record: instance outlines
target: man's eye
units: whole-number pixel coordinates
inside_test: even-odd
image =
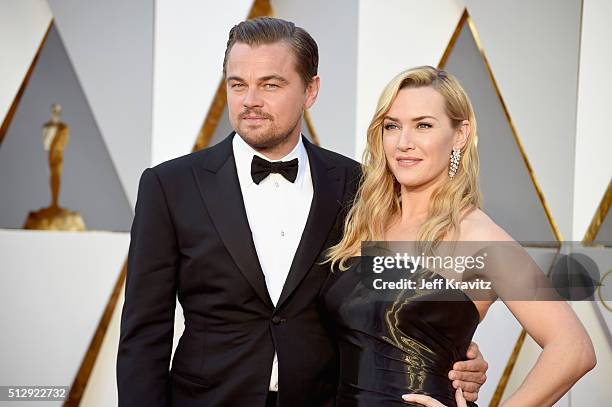
[[[233,89],[244,87],[244,84],[240,83],[235,83],[231,85],[231,88],[235,88]]]
[[[274,89],[279,87],[278,85],[270,83],[266,83],[265,85],[264,83],[264,88],[269,89]]]
[[[395,124],[389,123],[385,125],[384,124],[384,129],[389,131],[390,130],[394,130],[398,129],[398,126]]]
[[[422,122],[423,123],[418,123],[417,127],[422,129],[425,128],[431,128],[432,126],[432,125],[428,123]],[[423,126],[425,127],[420,127]]]

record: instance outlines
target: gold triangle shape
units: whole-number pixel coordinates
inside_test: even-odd
[[[513,121],[510,115],[490,65],[484,51],[481,40],[474,23],[466,8],[465,8],[438,65],[443,70],[453,50],[456,42],[465,24],[467,24],[477,47],[490,80],[492,84],[509,127],[531,180],[543,209],[554,237],[559,244],[563,239],[549,208],[528,158]]]
[[[499,101],[503,112],[532,182],[545,213],[553,234],[557,242],[557,254],[559,253],[562,236],[552,216],[541,189],[526,154],[504,100],[487,58],[474,22],[469,14],[467,8],[465,8],[444,52],[438,65],[439,69],[444,69],[458,39],[463,27],[467,24],[471,34],[475,42],[484,65]],[[527,335],[526,331],[522,329],[515,344],[506,364],[505,368],[489,403],[489,407],[498,407],[502,400],[503,395]]]
[[[49,33],[54,22],[52,18],[41,41],[33,59],[15,96],[0,128],[0,147],[16,112],[22,97],[27,87],[42,50],[46,42]]]
[[[121,269],[120,274],[115,284],[96,329],[74,380],[70,388],[69,394],[66,400],[63,404],[64,407],[77,407],[80,403],[98,355],[102,346],[104,338],[113,315],[123,287],[127,272],[127,257]]]
[[[597,236],[602,225],[608,214],[610,206],[612,202],[612,179],[609,183],[605,193],[596,211],[583,240],[583,245],[592,245]],[[609,247],[610,246],[601,245],[605,247]]]

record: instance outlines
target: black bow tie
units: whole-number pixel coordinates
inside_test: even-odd
[[[284,162],[283,161],[271,162],[254,155],[252,160],[251,169],[251,175],[254,183],[258,184],[269,175],[272,173],[278,173],[292,183],[296,180],[298,171],[298,159],[296,158],[290,161]]]

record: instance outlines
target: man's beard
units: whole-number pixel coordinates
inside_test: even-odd
[[[283,143],[289,138],[298,124],[300,119],[289,129],[285,130],[278,129],[275,125],[274,119],[269,115],[259,112],[253,111],[251,112],[244,112],[240,115],[240,119],[244,121],[243,117],[251,114],[262,117],[268,120],[270,124],[265,133],[260,133],[261,129],[256,129],[252,132],[246,129],[239,134],[242,136],[246,143],[256,150],[261,151],[271,150]]]

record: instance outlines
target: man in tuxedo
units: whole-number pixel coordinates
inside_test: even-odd
[[[117,364],[119,406],[333,406],[338,374],[336,347],[328,332],[328,321],[319,308],[318,293],[330,271],[328,264],[322,265],[325,249],[340,241],[344,217],[357,188],[361,169],[357,162],[314,145],[300,134],[303,112],[314,104],[319,88],[317,44],[307,32],[291,23],[280,19],[264,18],[242,22],[230,31],[223,65],[230,122],[235,131],[214,147],[171,160],[144,171],[140,182],[128,258],[128,269]],[[487,366],[475,346],[464,370],[454,372],[468,399],[474,400]],[[184,312],[185,326],[169,370],[177,294]]]

